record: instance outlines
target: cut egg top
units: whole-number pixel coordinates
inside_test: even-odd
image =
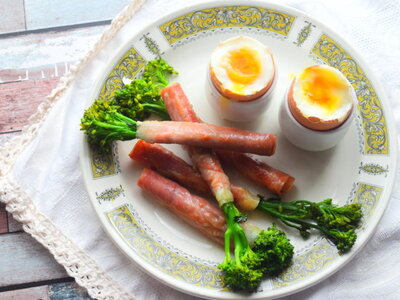
[[[213,52],[210,61],[210,77],[213,84],[220,93],[227,98],[239,101],[248,101],[256,99],[260,97],[268,91],[272,84],[275,76],[275,66],[273,57],[269,49],[262,43],[252,38],[244,36],[239,36],[231,38],[220,43]]]
[[[338,70],[332,67],[325,65],[315,65],[305,69],[294,79],[288,92],[289,107],[292,114],[299,123],[308,128],[315,130],[329,130],[339,126],[348,118],[355,104],[355,93],[353,87],[342,73]]]

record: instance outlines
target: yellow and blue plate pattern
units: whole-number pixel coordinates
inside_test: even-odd
[[[393,166],[396,159],[393,138],[394,129],[383,97],[376,82],[357,53],[332,31],[317,21],[293,9],[266,2],[248,1],[235,1],[235,6],[227,1],[218,1],[180,10],[155,22],[143,31],[135,34],[130,42],[116,54],[112,64],[101,77],[94,93],[96,98],[108,99],[129,80],[135,78],[148,60],[161,55],[180,72],[176,80],[182,83],[200,116],[210,122],[223,124],[202,99],[207,96],[204,87],[208,55],[219,41],[234,35],[242,34],[252,36],[267,44],[276,57],[279,73],[279,83],[272,99],[274,105],[266,113],[267,117],[252,125],[252,129],[280,134],[275,111],[281,101],[291,74],[311,64],[322,63],[338,68],[348,79],[355,89],[358,101],[357,116],[350,132],[340,144],[333,149],[316,155],[297,149],[280,137],[277,155],[268,159],[269,163],[280,168],[296,177],[296,188],[285,197],[289,200],[301,198],[318,201],[332,196],[340,204],[355,202],[361,204],[364,214],[363,224],[358,231],[359,237],[353,251],[346,255],[339,255],[335,247],[328,240],[316,235],[308,240],[303,240],[294,232],[287,232],[296,247],[294,262],[281,276],[263,281],[261,290],[253,295],[254,299],[265,299],[293,293],[325,278],[345,264],[368,240],[382,215],[388,201],[394,174]],[[223,249],[209,241],[177,219],[174,215],[139,190],[134,184],[142,167],[135,165],[126,157],[135,142],[117,143],[108,155],[99,154],[84,142],[81,156],[85,181],[95,209],[108,233],[127,255],[163,282],[191,294],[218,299],[246,298],[223,287],[217,264],[223,259]],[[172,145],[179,155],[185,156],[184,151]],[[256,191],[263,194],[269,193],[262,189]],[[198,81],[193,84],[193,77]]]

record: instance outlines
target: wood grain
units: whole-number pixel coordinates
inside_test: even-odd
[[[36,111],[39,104],[44,101],[45,97],[55,88],[60,78],[47,78],[45,79],[41,79],[30,81],[23,81],[11,82],[0,84],[0,109],[0,132],[5,132],[19,130],[26,124],[29,117]]]
[[[45,249],[35,240],[27,234],[22,232],[22,224],[16,221],[5,209],[5,205],[0,202],[0,232],[5,234],[0,236],[0,263],[6,259],[10,262],[7,266],[2,264],[0,268],[0,286],[6,289],[16,289],[5,292],[0,292],[0,299],[4,300],[11,299],[31,300],[40,299],[58,300],[65,299],[83,300],[90,299],[85,289],[79,286],[68,277],[64,277],[66,274],[61,266],[57,263],[49,252]],[[8,283],[12,282],[11,288],[2,278],[9,278],[11,274],[17,272],[21,265],[24,265],[25,270],[29,270],[24,278],[17,281],[11,279]],[[54,280],[53,275],[63,278],[61,280],[69,282],[25,288],[21,288],[25,286],[35,285],[38,279]],[[21,132],[14,132],[0,134],[0,147],[1,147]],[[48,276],[40,276],[33,270],[31,270],[33,266],[38,266]],[[10,243],[18,247],[18,251],[8,252],[10,248]],[[39,253],[39,255],[27,255],[27,253]],[[20,232],[16,235],[9,234],[10,233]],[[9,258],[11,253],[13,253],[12,259]],[[18,239],[18,243],[15,243],[15,239]]]
[[[5,33],[16,32],[25,30],[25,25],[24,4],[23,0],[12,0],[14,1],[6,0],[0,0],[0,20],[1,18],[0,27],[0,33]]]
[[[28,121],[29,116],[36,112],[38,106],[58,83],[59,79],[68,69],[70,65],[84,54],[106,27],[105,25],[76,27],[77,24],[94,22],[112,18],[129,0],[68,1],[54,0],[50,1],[22,0],[0,0],[0,16],[2,20],[0,27],[0,147],[16,135]],[[90,299],[84,288],[79,287],[66,273],[63,267],[59,265],[48,251],[30,236],[22,231],[21,224],[17,222],[4,210],[4,204],[0,204],[0,292],[0,299],[58,300],[71,299],[77,300]],[[46,28],[53,28],[65,25],[66,27],[53,30],[40,30]],[[30,35],[21,33],[37,29],[41,31],[30,31]]]
[[[10,213],[6,213],[8,214],[7,221],[8,219],[8,232],[11,233],[12,233],[24,230],[23,229],[22,226],[22,224],[14,219]]]
[[[51,254],[40,244],[25,232],[19,232],[11,234],[4,234],[0,235],[0,264],[1,268],[0,273],[0,287],[22,284],[28,282],[35,282],[58,279],[64,278],[68,277],[64,268],[56,262]]]
[[[70,299],[81,300],[92,299],[88,294],[86,290],[75,283],[61,283],[57,284],[53,284],[48,286],[49,294],[49,300],[61,300]]]
[[[9,232],[8,231],[8,215],[6,211],[5,212],[4,204],[0,203],[0,234]]]
[[[129,3],[129,0],[71,0],[67,1],[57,0],[43,0],[39,1],[35,0],[25,0],[26,14],[26,26],[28,30],[47,28],[69,25],[70,24],[81,24],[91,22],[107,20],[112,19],[123,7]],[[44,14],[47,16],[44,18]]]
[[[48,285],[44,285],[16,290],[4,292],[0,292],[0,299],[5,300],[69,300],[87,300],[92,299],[87,293],[85,289],[73,282],[62,282]]]
[[[48,294],[48,287],[46,286],[37,286],[39,287],[35,287],[10,291],[0,293],[0,299],[5,300],[40,300],[45,300],[49,299]]]

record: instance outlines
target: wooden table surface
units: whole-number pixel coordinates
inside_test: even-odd
[[[0,147],[19,133],[23,126],[27,124],[29,116],[35,112],[38,106],[58,83],[60,79],[74,62],[90,48],[110,22],[110,20],[130,1],[126,0],[71,0],[67,1],[53,0],[0,0],[0,80]],[[79,287],[66,273],[63,267],[57,263],[49,252],[29,235],[22,230],[22,226],[6,211],[4,205],[0,201],[0,299],[54,300],[59,299],[91,299],[83,288]]]

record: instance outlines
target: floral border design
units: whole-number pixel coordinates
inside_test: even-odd
[[[169,43],[173,44],[178,41],[192,35],[208,30],[230,27],[249,27],[267,30],[274,32],[283,36],[287,36],[295,19],[295,17],[288,14],[273,10],[259,7],[243,6],[223,6],[199,10],[185,14],[159,26],[161,31]]]
[[[95,196],[96,194],[96,199],[98,200],[99,204],[102,204],[102,202],[108,202],[116,200],[116,199],[122,195],[123,196],[125,196],[124,190],[121,184],[117,187],[113,188],[108,188],[103,191],[104,192],[98,193],[96,191]]]
[[[115,92],[123,87],[125,80],[134,78],[146,64],[145,60],[134,48],[130,48],[121,58],[107,77],[104,82],[99,93],[98,98],[108,101],[114,96]],[[118,157],[116,154],[116,145],[115,142],[110,153],[102,153],[91,148],[89,149],[92,174],[93,178],[97,178],[117,174],[119,171],[119,166]]]
[[[136,254],[156,268],[173,277],[194,285],[212,289],[223,290],[221,275],[220,271],[215,266],[211,266],[202,262],[193,261],[180,255],[167,247],[160,242],[155,240],[149,235],[148,231],[143,228],[140,223],[131,211],[127,203],[105,214],[107,218],[130,248],[134,250]]]
[[[296,41],[294,42],[292,42],[298,46],[296,47],[301,47],[303,44],[309,37],[311,35],[312,29],[316,27],[315,25],[308,21],[305,21],[303,22],[307,24],[299,31],[298,36]]]
[[[154,56],[158,57],[162,54],[159,46],[155,40],[149,36],[149,33],[145,33],[140,39],[142,41],[144,41],[145,46],[149,52],[153,54]]]
[[[98,151],[89,146],[91,170],[93,178],[98,178],[111,175],[117,174],[118,172],[117,160],[115,158],[114,152],[115,147],[112,147],[109,153],[106,153]]]
[[[279,277],[273,279],[272,282],[274,287],[283,287],[310,276],[330,265],[331,262],[339,256],[339,254],[336,248],[331,242],[324,238],[307,252],[294,258],[292,265]],[[357,183],[357,188],[350,193],[354,203],[360,203],[364,214],[363,223],[366,224],[366,222],[372,215],[378,202],[381,197],[383,191],[382,187],[361,183]]]
[[[201,261],[191,260],[163,243],[160,239],[156,240],[143,225],[127,203],[105,214],[109,221],[131,249],[143,259],[161,271],[175,278],[197,286],[214,289],[223,290],[220,272],[216,267]],[[334,41],[326,35],[322,35],[311,51],[326,63],[335,67],[342,71],[355,88],[357,94],[359,111],[361,116],[365,148],[366,154],[388,154],[388,144],[386,123],[379,99],[374,90],[371,83],[362,70],[348,53]],[[187,37],[210,29],[242,26],[267,30],[287,37],[295,17],[267,9],[243,6],[228,6],[201,10],[186,14],[160,26],[161,30],[171,45]],[[310,249],[295,258],[291,267],[279,277],[272,280],[272,284],[274,288],[285,286],[317,273],[331,264],[339,255],[335,247],[325,239],[321,239]],[[114,96],[115,91],[122,87],[125,79],[132,79],[146,63],[134,48],[130,48],[116,65],[105,81],[100,92],[99,97],[107,100]],[[383,193],[383,188],[367,184],[356,184],[357,188],[352,194],[353,202],[361,203],[365,215],[364,222],[372,215],[377,203]],[[114,174],[118,172],[114,159],[114,155],[107,157],[97,157],[92,154],[92,165],[93,177],[99,177]],[[159,50],[150,38],[144,35],[143,39],[148,50],[154,54]],[[308,38],[307,31],[301,40],[301,31],[298,37],[299,47]],[[311,22],[301,30],[311,31]]]
[[[322,239],[316,246],[305,253],[305,254],[295,257],[290,267],[282,274],[278,277],[273,279],[272,282],[274,287],[283,287],[298,281],[307,277],[314,274],[322,269],[327,267],[333,260],[339,256],[337,249],[326,239]]]
[[[133,79],[138,72],[145,66],[146,62],[144,58],[138,53],[136,49],[130,48],[121,58],[107,77],[102,87],[98,96],[99,99],[110,100],[114,95],[117,90],[121,89],[124,85],[124,80],[128,79]]]
[[[386,168],[378,164],[374,163],[363,164],[362,161],[359,167],[359,174],[362,171],[368,174],[376,176],[376,175],[380,175],[384,174],[385,178],[386,177],[388,172],[389,172],[389,167],[387,164]]]
[[[364,72],[354,59],[336,42],[324,33],[310,51],[318,56],[329,65],[339,69],[348,79],[355,89],[358,100],[358,109],[362,118],[363,128],[364,132],[365,146],[364,150],[366,154],[389,154],[388,139],[388,131],[384,114],[379,98],[374,89],[370,81]]]
[[[377,186],[371,184],[363,183],[359,183],[357,191],[355,196],[354,203],[357,203],[361,204],[363,215],[363,223],[366,224],[366,222],[372,215],[375,210],[377,204],[383,192],[383,187]]]
[[[130,209],[129,204],[125,204],[107,213],[106,217],[129,246],[143,259],[165,273],[170,275],[177,279],[199,286],[207,288],[223,290],[220,271],[214,266],[200,262],[193,261],[177,253],[167,246],[151,237],[148,231],[142,227],[141,223]],[[272,279],[272,284],[274,288],[286,286],[296,282],[316,273],[330,265],[332,261],[339,257],[339,253],[334,245],[328,239],[323,238],[310,249],[306,252],[294,258],[292,265],[282,274],[278,277]],[[351,192],[353,198],[352,202],[361,204],[364,215],[364,224],[371,217],[384,189],[381,187],[363,183],[358,183],[356,190]]]

